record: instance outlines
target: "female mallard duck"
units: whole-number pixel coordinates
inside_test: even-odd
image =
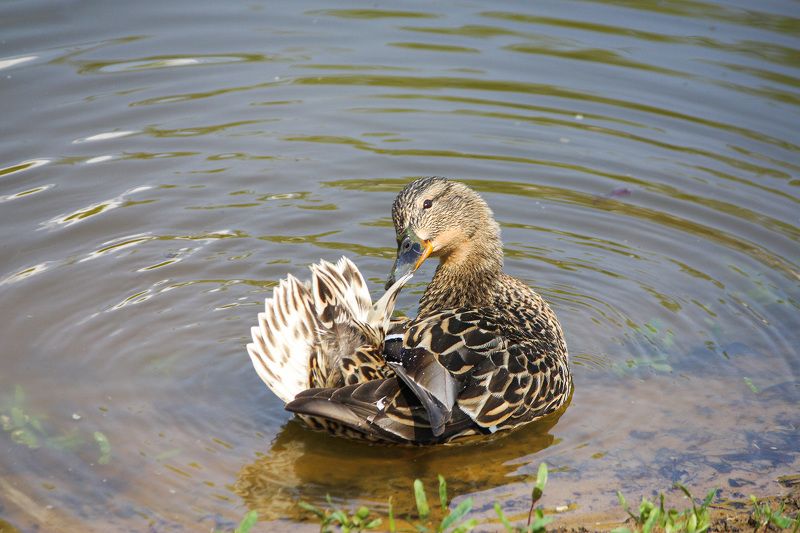
[[[398,255],[383,298],[372,307],[362,277],[350,262],[313,268],[312,283],[304,286],[292,278],[280,286],[266,306],[248,349],[259,376],[287,403],[286,407],[314,428],[361,439],[404,444],[431,444],[518,427],[555,411],[566,402],[572,389],[566,344],[556,316],[542,297],[522,282],[504,273],[500,229],[485,201],[464,184],[436,177],[415,180],[402,190],[393,204],[392,215],[397,235]],[[420,302],[418,317],[390,326],[389,320],[397,293],[427,256],[441,260]]]

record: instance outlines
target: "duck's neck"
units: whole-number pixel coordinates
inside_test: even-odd
[[[495,290],[502,276],[503,258],[502,245],[499,236],[483,236],[483,238],[467,241],[451,252],[440,257],[440,263],[420,302],[419,314],[460,307],[477,307],[493,305]]]

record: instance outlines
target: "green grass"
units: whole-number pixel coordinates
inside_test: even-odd
[[[311,504],[300,501],[299,506],[305,510],[311,512],[320,520],[320,531],[325,533],[335,531],[341,531],[345,533],[357,532],[375,529],[383,523],[382,518],[370,518],[371,512],[366,506],[359,507],[353,514],[349,514],[346,510],[338,509],[327,509],[323,510]],[[327,499],[329,505],[334,506],[329,495]]]
[[[256,524],[258,520],[258,514],[256,510],[247,512],[233,532],[235,533],[250,533],[252,529]],[[213,533],[220,533],[218,529]]]
[[[765,531],[770,525],[780,530],[790,531],[793,533],[800,531],[800,512],[793,518],[784,515],[784,504],[780,503],[777,509],[773,510],[768,502],[760,502],[756,497],[751,495],[750,498],[753,506],[750,517],[750,522],[754,526],[756,531],[763,528]]]
[[[478,519],[466,517],[472,510],[473,502],[472,498],[467,498],[453,507],[449,497],[445,477],[438,475],[438,505],[431,505],[422,480],[416,479],[412,487],[416,509],[415,514],[404,517],[405,522],[410,525],[412,531],[423,533],[467,533],[479,525]],[[367,507],[361,506],[354,512],[345,509],[335,508],[329,495],[327,502],[332,508],[322,509],[306,502],[298,502],[300,507],[316,516],[320,523],[320,531],[326,533],[337,531],[348,533],[375,529],[384,523],[383,518],[375,516]],[[539,467],[536,481],[532,490],[531,503],[527,525],[513,525],[503,511],[499,503],[495,503],[495,510],[501,523],[509,533],[544,533],[546,525],[552,521],[552,517],[545,516],[542,509],[534,507],[543,494],[548,474],[546,463],[542,463]],[[388,512],[386,529],[392,533],[403,530],[398,529],[391,498],[388,503]]]
[[[438,494],[439,498],[439,506],[431,507],[422,481],[418,479],[414,481],[413,488],[417,514],[413,517],[407,517],[407,521],[413,525],[413,530],[421,533],[432,532],[467,533],[479,523],[474,519],[462,521],[463,517],[472,510],[472,498],[467,498],[451,510],[445,478],[439,476]],[[333,508],[324,510],[302,501],[298,505],[303,509],[312,513],[320,520],[320,531],[324,533],[335,531],[349,533],[375,529],[383,524],[383,519],[379,517],[372,518],[372,513],[366,506],[360,506],[352,515],[348,510]],[[391,498],[388,503],[387,529],[391,532],[398,531]],[[327,502],[333,507],[330,497]]]
[[[381,516],[363,506],[351,514],[348,510],[335,508],[329,496],[328,501],[331,508],[323,510],[304,502],[299,503],[302,508],[314,514],[320,521],[320,532],[342,531],[346,533],[380,528],[394,533],[398,531],[414,531],[422,533],[467,533],[485,521],[469,517],[473,503],[472,498],[467,498],[454,507],[448,495],[446,480],[440,475],[438,479],[438,505],[431,505],[422,480],[415,480],[412,487],[416,509],[414,513],[404,517],[403,529],[399,529],[390,497],[387,516]],[[666,508],[663,492],[657,499],[658,504],[644,497],[636,510],[632,510],[621,492],[617,492],[620,505],[629,515],[626,525],[615,529],[612,533],[648,533],[658,531],[668,533],[701,533],[710,531],[712,522],[709,508],[717,493],[716,489],[708,492],[702,501],[697,500],[684,485],[675,484],[689,499],[691,506],[684,509]],[[543,496],[548,477],[548,468],[543,462],[539,467],[536,480],[533,486],[527,524],[513,524],[506,515],[500,503],[495,503],[494,508],[501,525],[509,533],[545,533],[554,519],[536,505]],[[753,508],[750,521],[756,530],[769,526],[800,533],[800,517],[792,518],[784,515],[783,505],[773,510],[768,504],[759,502],[753,497]]]
[[[623,527],[614,529],[611,533],[631,533],[636,530],[645,533],[653,531],[700,533],[708,531],[711,523],[708,507],[716,494],[716,489],[711,490],[699,506],[695,503],[695,499],[687,488],[679,483],[675,486],[682,490],[691,501],[693,507],[681,511],[674,509],[665,509],[663,492],[659,498],[660,502],[658,506],[644,497],[638,508],[638,514],[631,511],[622,493],[618,491],[617,494],[620,504],[629,515],[633,524],[633,528]]]
[[[544,489],[547,482],[548,472],[546,463],[541,463],[537,473],[537,479],[532,490],[531,497],[531,505],[529,510],[527,523],[525,527],[514,525],[507,519],[499,503],[495,501],[494,508],[496,513],[507,532],[544,533],[546,530],[546,525],[553,521],[552,517],[545,516],[541,508],[534,508],[539,499],[543,496]]]
[[[374,530],[395,532],[406,531],[421,533],[467,533],[482,524],[497,528],[495,523],[468,517],[473,507],[473,498],[466,498],[454,506],[449,494],[445,477],[438,475],[438,501],[431,502],[422,480],[415,480],[412,487],[416,510],[398,520],[390,498],[385,516],[362,505],[353,511],[336,507],[329,495],[327,499],[329,508],[323,509],[302,501],[298,505],[319,521],[321,533],[339,532],[350,533]],[[711,530],[712,524],[709,508],[717,493],[716,489],[709,491],[702,501],[697,500],[684,485],[675,484],[689,499],[691,506],[684,509],[666,508],[664,493],[659,494],[658,504],[643,497],[636,511],[632,510],[621,492],[617,492],[619,503],[629,516],[625,526],[614,529],[611,533],[649,533],[653,532],[678,533],[703,533]],[[548,477],[548,469],[546,463],[541,463],[531,493],[531,502],[526,524],[514,524],[506,515],[500,503],[495,503],[494,508],[500,523],[507,533],[545,533],[554,519],[536,505],[543,496]],[[800,512],[793,518],[786,515],[782,502],[775,510],[766,502],[751,496],[752,508],[748,521],[754,532],[761,531],[781,530],[800,533]],[[234,533],[249,533],[257,521],[257,512],[251,511],[243,519]]]

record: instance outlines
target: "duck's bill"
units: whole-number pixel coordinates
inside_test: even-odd
[[[398,254],[385,287],[387,290],[394,285],[397,279],[411,274],[416,271],[432,251],[432,245],[428,240],[417,241],[407,235],[400,244],[398,248]]]

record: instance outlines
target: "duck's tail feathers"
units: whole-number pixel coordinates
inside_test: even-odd
[[[274,289],[273,297],[265,300],[265,311],[258,314],[258,325],[251,328],[252,342],[246,346],[254,367],[259,376],[272,391],[285,402],[291,401],[298,393],[309,388],[312,358],[317,358],[319,321],[316,314],[313,300],[309,286],[290,275]]]
[[[323,327],[330,329],[336,323],[341,323],[351,321],[365,322],[372,304],[367,284],[356,266],[347,257],[343,257],[335,264],[324,261],[310,266],[312,273],[311,291],[316,312]]]

